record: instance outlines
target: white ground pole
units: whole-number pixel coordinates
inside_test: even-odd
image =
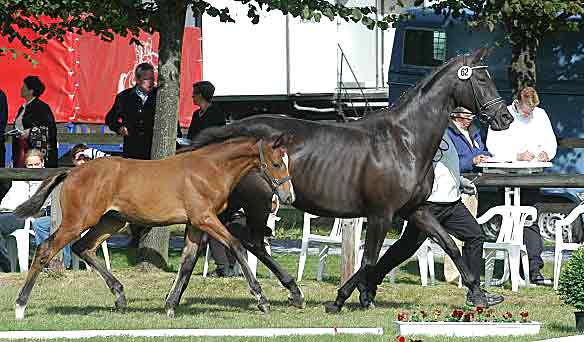
[[[268,337],[281,336],[304,335],[383,335],[383,328],[377,327],[375,328],[277,328],[255,329],[161,329],[139,330],[89,330],[67,331],[8,331],[0,332],[0,340],[11,339],[74,339],[100,337],[125,336],[126,337],[163,337],[186,336],[226,336],[249,337]]]
[[[584,335],[578,335],[576,336],[572,336],[557,338],[545,340],[535,341],[538,342],[580,342],[584,341]]]

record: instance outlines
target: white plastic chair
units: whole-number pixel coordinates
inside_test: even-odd
[[[319,217],[320,216],[304,213],[302,242],[298,268],[297,281],[301,281],[303,276],[308,250],[309,243],[317,243],[323,246],[319,253],[319,258],[317,272],[317,280],[321,281],[329,251],[329,247],[334,245],[338,246],[342,246],[342,227],[348,224],[353,224],[356,231],[356,236],[360,236],[364,218],[346,219],[335,218],[331,232],[328,236],[313,234],[310,231],[311,224],[310,226],[311,219]],[[356,258],[355,263],[355,269],[358,270],[360,263],[359,258]]]
[[[554,290],[558,289],[561,266],[563,254],[564,251],[574,251],[583,246],[583,244],[577,243],[564,242],[563,235],[564,229],[568,229],[569,233],[571,228],[570,226],[575,220],[580,219],[581,214],[584,213],[584,203],[579,205],[570,212],[568,216],[555,222],[555,246],[554,269],[554,273],[553,286]]]
[[[10,261],[11,272],[15,272],[17,261],[18,263],[20,272],[27,272],[29,268],[29,259],[30,237],[35,235],[32,225],[35,219],[31,217],[26,219],[24,224],[24,228],[16,230],[9,235],[15,238],[15,244],[8,240],[8,254]]]
[[[537,209],[530,206],[497,206],[490,209],[480,217],[476,219],[479,224],[484,224],[496,215],[500,215],[502,218],[501,227],[496,242],[484,242],[483,247],[485,258],[485,287],[492,285],[500,285],[506,281],[510,275],[511,281],[512,291],[517,292],[520,285],[529,286],[529,262],[526,247],[523,243],[523,231],[526,224],[527,220],[533,221],[537,219]],[[501,280],[496,281],[492,281],[495,259],[505,259],[504,274]],[[525,280],[522,281],[520,275],[520,262],[523,266]]]

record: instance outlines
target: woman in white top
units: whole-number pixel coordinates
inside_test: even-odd
[[[501,131],[494,131],[489,129],[486,142],[487,148],[494,156],[494,160],[507,161],[549,161],[554,158],[557,148],[557,141],[551,124],[547,114],[544,109],[538,107],[540,102],[538,95],[535,89],[531,87],[527,87],[520,91],[518,97],[508,108],[510,113],[514,116],[514,120],[510,125],[509,129]]]
[[[535,89],[531,87],[527,87],[520,91],[518,98],[508,108],[514,119],[509,128],[503,131],[493,131],[489,129],[486,143],[489,150],[494,155],[494,159],[505,161],[536,161],[547,162],[555,157],[557,146],[556,138],[547,114],[542,108],[536,107],[540,104],[538,95]],[[541,272],[544,264],[541,255],[543,251],[543,240],[536,222],[524,230],[524,242],[527,250],[529,262],[529,276],[532,283],[539,284],[545,284],[545,279]],[[521,204],[532,206],[541,201],[541,195],[539,189],[522,189]],[[502,203],[502,192],[500,192],[501,201]]]

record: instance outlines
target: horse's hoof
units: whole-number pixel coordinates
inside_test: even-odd
[[[342,307],[337,305],[334,303],[330,303],[325,305],[325,312],[331,314],[337,314],[341,312]]]
[[[366,310],[375,309],[375,305],[373,301],[369,301],[371,302],[364,303],[360,303],[361,308],[362,310]]]
[[[258,306],[259,309],[262,313],[267,314],[269,311],[270,307],[269,303],[265,302],[266,303],[259,303]]]
[[[289,305],[300,309],[304,309],[305,307],[305,305],[303,297],[289,297],[288,300]]]
[[[375,307],[374,300],[371,296],[366,293],[361,293],[360,298],[360,305],[361,309],[367,310],[370,309],[374,309]]]
[[[125,296],[121,296],[116,299],[115,304],[116,309],[125,309],[127,306],[127,302]]]
[[[167,318],[172,319],[176,318],[175,317],[175,313],[174,309],[167,309]]]
[[[25,312],[26,306],[22,306],[18,304],[16,304],[15,311],[15,319],[18,320],[24,320],[25,316]]]

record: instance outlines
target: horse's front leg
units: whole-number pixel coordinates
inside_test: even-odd
[[[364,273],[357,284],[357,287],[360,293],[359,299],[361,307],[365,309],[374,308],[374,299],[376,295],[376,288],[369,288],[367,285],[367,279],[371,278],[373,270],[379,259],[379,255],[389,228],[393,219],[393,215],[385,218],[381,217],[372,217],[368,218],[368,222],[367,235],[370,231],[370,227],[373,228],[370,234],[376,234],[376,236],[372,238],[372,241],[376,241],[376,244],[365,245],[364,255],[361,266]],[[378,237],[377,234],[381,234]]]
[[[369,308],[374,306],[373,301],[374,294],[372,295],[366,290],[365,286],[359,284],[365,284],[365,281],[369,276],[373,267],[377,262],[380,250],[393,216],[391,214],[384,217],[376,216],[368,217],[367,229],[365,238],[364,255],[360,269],[348,279],[339,290],[335,302],[327,304],[325,307],[326,313],[339,313],[346,301],[351,295],[355,288],[359,286],[361,291],[360,300],[361,306],[365,308]]]
[[[289,292],[289,304],[298,308],[304,308],[304,297],[302,292],[296,282],[280,264],[267,252],[264,240],[264,232],[266,228],[267,214],[259,213],[256,211],[250,211],[247,216],[246,225],[237,223],[233,223],[229,226],[229,230],[239,239],[244,247],[252,253],[277,277],[280,282]]]
[[[362,297],[368,298],[370,301],[374,301],[376,295],[377,285],[381,284],[386,275],[392,270],[411,257],[419,248],[427,238],[427,234],[419,230],[415,222],[410,218],[408,218],[409,222],[400,238],[392,245],[388,249],[364,279],[364,284],[359,284],[359,289]]]
[[[165,309],[169,318],[174,318],[176,308],[180,302],[182,296],[188,284],[199,255],[199,251],[206,243],[204,235],[199,229],[195,229],[192,225],[187,224],[185,230],[185,245],[182,252],[181,264],[177,276],[169,293],[166,298]]]
[[[241,244],[227,229],[214,214],[208,214],[198,218],[193,224],[231,250],[231,251],[240,265],[243,273],[248,283],[251,293],[258,301],[258,308],[265,313],[269,311],[269,304],[263,292],[259,283],[249,267],[246,259],[241,250]]]

